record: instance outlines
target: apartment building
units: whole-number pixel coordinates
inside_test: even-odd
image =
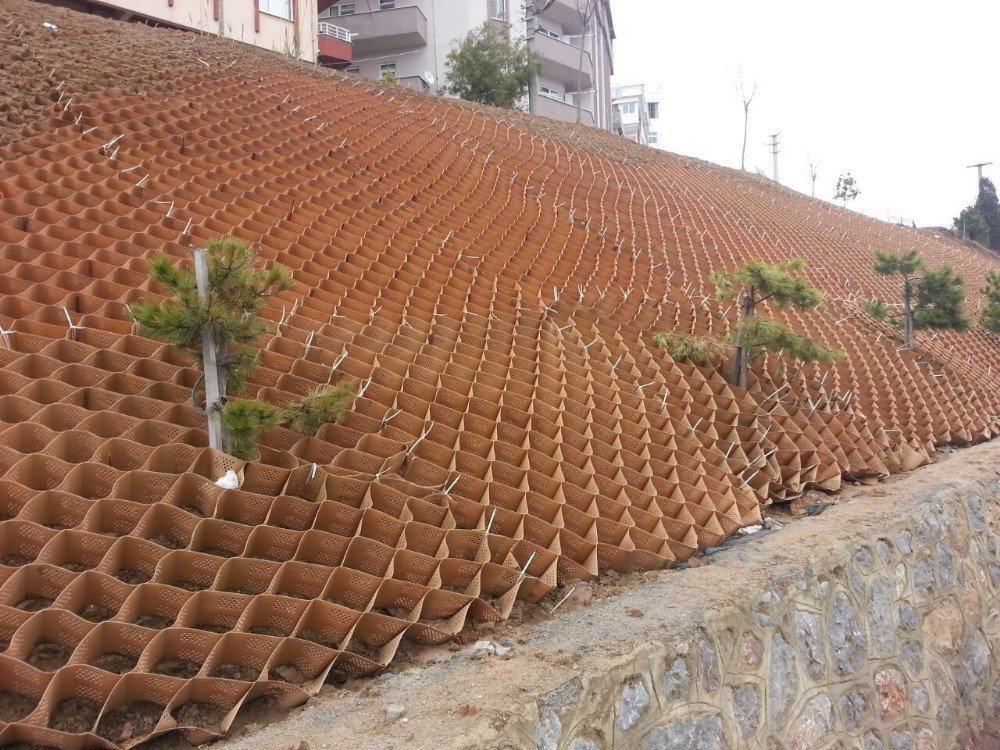
[[[260,47],[309,62],[316,62],[333,67],[347,67],[352,59],[351,38],[348,31],[330,22],[318,23],[319,5],[329,5],[330,0],[60,0],[60,4],[124,20],[148,20],[162,25],[214,34]]]
[[[446,56],[471,30],[492,23],[516,39],[528,39],[542,66],[529,102],[534,113],[558,119],[610,129],[612,125],[611,87],[614,29],[609,0],[595,0],[590,17],[580,11],[589,4],[584,0],[555,0],[532,19],[527,18],[522,0],[333,0],[320,0],[319,19],[349,30],[353,43],[353,60],[348,70],[373,79],[392,76],[402,85],[427,93],[438,93],[447,76]]]
[[[659,86],[646,86],[646,104],[649,126],[649,136],[648,145],[661,150],[665,150],[665,123],[661,119],[663,97]]]
[[[650,145],[650,128],[649,109],[644,84],[639,84],[615,86],[612,93],[615,132],[632,141],[644,145]]]

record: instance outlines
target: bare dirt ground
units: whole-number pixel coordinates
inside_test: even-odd
[[[922,494],[968,474],[973,467],[980,473],[992,466],[1000,474],[1000,447],[990,443],[950,454],[938,454],[936,463],[909,474],[897,475],[876,486],[848,485],[839,495],[808,495],[785,507],[769,509],[769,515],[783,527],[740,538],[715,553],[697,558],[686,568],[606,578],[578,586],[552,616],[547,613],[573,586],[557,590],[538,606],[526,606],[507,623],[473,629],[462,640],[486,639],[514,649],[508,654],[477,658],[472,645],[453,643],[438,648],[412,648],[383,676],[324,687],[319,695],[301,708],[281,713],[259,705],[243,710],[228,739],[212,746],[221,750],[316,750],[349,747],[358,750],[386,750],[390,748],[451,748],[483,746],[524,705],[582,671],[593,672],[653,640],[668,640],[698,624],[709,611],[735,605],[805,575],[818,551],[829,551],[869,537],[873,529],[887,528],[906,517]],[[805,509],[817,503],[831,503],[819,515],[807,515]],[[152,745],[163,750],[185,746],[173,739]]]

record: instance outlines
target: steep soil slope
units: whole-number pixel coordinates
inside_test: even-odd
[[[1000,345],[986,333],[924,335],[912,351],[857,306],[873,295],[894,299],[892,283],[871,273],[872,250],[919,250],[932,266],[951,262],[976,290],[997,260],[935,234],[888,226],[729,169],[631,146],[608,134],[431,98],[298,65],[230,42],[106,21],[17,0],[0,0],[4,126],[0,156],[0,646],[0,740],[122,745],[179,727],[194,741],[223,733],[241,704],[266,695],[286,706],[305,700],[328,676],[370,674],[389,663],[401,641],[443,643],[471,620],[505,619],[517,598],[538,600],[561,580],[672,564],[758,520],[765,503],[922,463],[934,446],[989,440],[1000,428]],[[265,339],[252,390],[281,403],[341,377],[357,381],[361,393],[346,421],[309,438],[278,428],[267,435],[258,460],[245,463],[209,450],[202,421],[187,403],[198,370],[175,350],[134,334],[125,306],[159,294],[148,281],[147,259],[156,252],[187,260],[191,248],[228,233],[256,245],[264,259],[292,268],[297,286],[267,312],[277,331]],[[672,362],[650,342],[660,329],[725,334],[734,310],[713,300],[709,272],[755,259],[805,257],[810,279],[829,294],[818,311],[787,315],[788,322],[849,354],[837,366],[788,367],[788,381],[772,379],[773,357],[747,392],[732,389],[717,371]],[[224,490],[213,483],[230,467],[242,475],[240,490]]]

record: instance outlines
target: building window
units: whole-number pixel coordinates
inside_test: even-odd
[[[395,0],[380,0],[380,10],[384,10],[391,9],[395,8]]]
[[[647,104],[648,110],[648,115],[649,119],[658,119],[659,115],[659,102],[650,102]]]
[[[380,65],[380,76],[383,80],[392,81],[398,80],[396,75],[397,69],[396,62],[391,63],[384,63]]]
[[[338,5],[333,5],[329,10],[329,16],[332,17],[347,16],[355,14],[355,3],[345,3]]]
[[[554,39],[561,40],[562,36],[557,32],[541,26],[538,26],[537,33],[547,36]]]
[[[565,101],[565,95],[559,91],[546,86],[539,86],[539,93],[544,96],[561,101]]]
[[[349,74],[359,74],[360,72],[360,68],[356,66],[352,67],[345,68],[345,72]]]
[[[624,115],[635,115],[637,111],[637,103],[634,101],[627,101],[621,103],[621,113]]]
[[[648,140],[649,145],[657,145],[658,141],[658,134],[655,132],[650,132]]]
[[[489,17],[493,20],[502,21],[506,21],[506,0],[489,0]]]
[[[281,18],[288,20],[292,20],[292,0],[260,0],[259,7],[260,11]]]

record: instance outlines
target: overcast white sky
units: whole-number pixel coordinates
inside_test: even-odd
[[[616,84],[639,82],[660,87],[662,124],[659,135],[667,150],[738,168],[743,126],[742,104],[735,87],[741,73],[749,91],[757,83],[757,94],[751,106],[746,168],[772,174],[768,134],[781,133],[780,178],[785,185],[810,194],[809,161],[819,162],[816,196],[831,200],[838,175],[851,170],[862,193],[851,207],[881,219],[901,216],[920,225],[950,225],[952,217],[976,198],[976,175],[965,166],[979,161],[996,161],[984,174],[1000,184],[1000,66],[996,65],[1000,29],[1000,3],[996,0],[841,0],[834,2],[807,0],[611,0],[617,36],[615,51]]]

